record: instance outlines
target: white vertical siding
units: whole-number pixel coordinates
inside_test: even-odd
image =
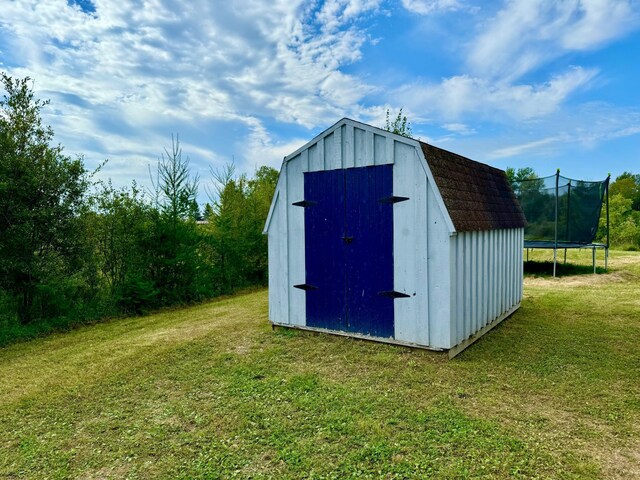
[[[455,279],[452,283],[452,313],[451,346],[457,345],[520,303],[522,288],[522,250],[523,230],[518,228],[478,232],[461,232],[451,238],[451,274]]]
[[[343,128],[343,150],[344,168],[350,168],[355,167],[355,136],[354,127],[351,125],[345,125]]]
[[[358,157],[362,160],[362,164],[356,164],[356,167],[366,166],[370,166],[374,165],[375,157],[374,151],[375,151],[374,133],[368,130],[364,132],[364,147],[363,154]]]
[[[451,335],[451,317],[450,288],[452,281],[450,266],[450,236],[446,221],[436,199],[436,195],[432,185],[428,183],[426,193],[427,218],[425,228],[427,232],[427,245],[428,261],[427,265],[428,317],[429,346],[436,348],[449,348]],[[422,162],[418,157],[417,162]]]
[[[342,156],[341,129],[336,129],[332,134],[325,137],[324,140],[325,170],[333,170],[342,168]]]
[[[460,272],[456,263],[455,260],[458,256],[458,249],[460,244],[457,241],[457,236],[450,236],[449,247],[449,259],[450,265],[448,270],[450,271],[450,281],[448,291],[448,297],[450,309],[450,315],[446,322],[450,325],[449,337],[446,341],[446,349],[455,345],[455,339],[459,337],[460,335],[458,323],[455,319],[459,318],[459,305],[456,296],[461,280]]]
[[[287,211],[288,257],[287,255],[288,271],[289,313],[289,323],[294,325],[305,326],[306,299],[304,291],[292,286],[305,283],[306,272],[305,267],[305,243],[304,208],[293,206],[293,202],[304,200],[304,183],[299,180],[303,175],[303,166],[302,157],[298,156],[294,161],[287,162],[286,167],[287,171],[286,182],[288,192]]]
[[[318,145],[317,143],[312,145],[307,149],[309,158],[309,171],[320,171],[324,169],[324,156],[321,157]]]
[[[303,173],[309,171],[309,151],[310,150],[306,149],[300,153],[300,157],[301,167]]]
[[[413,149],[413,146],[400,142],[396,142],[394,139],[349,125],[344,125],[314,142],[300,153],[307,152],[308,160],[302,171],[318,171],[389,164],[394,163],[394,143],[400,143]],[[298,162],[300,154],[289,159],[286,163]]]
[[[456,255],[451,257],[456,273],[456,284],[451,293],[453,301],[456,307],[456,331],[457,337],[451,341],[451,345],[455,345],[457,343],[456,338],[465,338],[465,333],[464,322],[465,316],[464,293],[465,266],[464,265],[464,238],[458,235],[451,240],[456,246]]]
[[[367,155],[365,144],[365,130],[358,128],[354,127],[354,166],[356,167],[363,166]]]
[[[479,277],[484,280],[480,282],[481,289],[480,292],[480,296],[486,300],[482,303],[480,315],[481,321],[481,327],[484,327],[489,316],[489,300],[488,302],[489,290],[488,257],[488,251],[489,235],[482,235],[481,240],[482,246],[480,256],[480,261],[481,267]]]
[[[273,322],[284,323],[288,323],[288,312],[287,289],[286,279],[283,270],[282,266],[286,261],[286,244],[280,240],[284,232],[282,221],[284,216],[281,212],[282,202],[278,191],[276,190],[274,201],[274,208],[276,212],[273,218],[272,226],[269,231],[268,245],[269,273],[269,319]]]
[[[523,296],[523,256],[524,234],[524,229],[518,229],[518,238],[517,242],[518,248],[518,265],[519,269],[517,275],[518,292],[517,297],[517,301],[521,303]]]
[[[407,294],[408,298],[394,299],[395,339],[430,346],[428,273],[427,202],[427,178],[420,165],[416,160],[414,147],[389,139],[394,150],[393,185],[393,195],[410,198],[393,205],[394,290]],[[376,142],[376,150],[387,152],[387,138],[379,136],[383,141]]]
[[[386,147],[386,143],[387,137],[382,135],[374,134],[374,165],[382,165],[388,163],[393,163],[393,160],[390,162],[387,156],[388,153]]]

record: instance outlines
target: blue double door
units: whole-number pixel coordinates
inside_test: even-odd
[[[393,252],[393,198],[392,165],[377,166],[304,173],[305,211],[306,305],[306,321],[309,326],[381,337],[394,337]]]

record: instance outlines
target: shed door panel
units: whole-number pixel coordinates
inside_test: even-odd
[[[345,297],[346,283],[344,267],[345,261],[345,251],[343,243],[345,194],[343,170],[335,170],[309,173],[305,173],[305,199],[313,203],[305,209],[305,242],[306,284],[310,287],[306,292],[306,325],[335,330],[346,330],[346,306]]]
[[[354,239],[345,245],[346,253],[347,287],[348,331],[356,332],[381,337],[392,337],[394,333],[393,315],[394,317],[393,299],[379,293],[393,291],[393,206],[380,200],[392,196],[392,164],[382,166],[359,168],[346,170],[346,235]]]
[[[305,248],[307,284],[314,289],[307,290],[306,301],[307,325],[383,337],[392,337],[394,333],[394,317],[393,298],[379,293],[393,291],[393,206],[380,200],[392,196],[392,164],[372,167],[305,173],[305,200],[312,202],[305,210]]]

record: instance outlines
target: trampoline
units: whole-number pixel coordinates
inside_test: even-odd
[[[596,272],[596,249],[605,250],[605,271],[608,265],[609,235],[609,208],[608,191],[610,176],[602,181],[591,181],[577,180],[561,176],[559,169],[555,175],[539,178],[518,181],[513,184],[514,191],[519,201],[528,223],[525,229],[524,246],[527,251],[527,261],[530,249],[553,249],[554,253],[553,275],[556,276],[557,264],[557,251],[563,248],[565,264],[567,249],[591,249],[594,272]],[[606,243],[595,243],[603,205],[606,205]]]

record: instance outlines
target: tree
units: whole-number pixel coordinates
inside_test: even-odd
[[[609,196],[610,234],[611,245],[615,247],[633,247],[638,248],[640,245],[640,214],[632,210],[632,200],[618,193]],[[602,242],[606,241],[606,214],[601,214],[598,237]]]
[[[636,211],[640,211],[640,174],[633,174],[629,172],[624,172],[612,182],[609,189],[610,195],[614,195],[619,194],[632,201],[631,208]]]
[[[244,284],[243,265],[242,259],[245,248],[241,234],[241,223],[244,219],[247,210],[245,192],[246,176],[235,177],[235,164],[229,162],[220,169],[211,168],[210,171],[215,183],[215,191],[210,193],[213,214],[209,220],[209,243],[212,247],[210,253],[210,263],[215,266],[215,272],[217,287],[223,292],[228,292]]]
[[[204,207],[203,212],[203,220],[208,221],[213,217],[214,213],[213,207],[212,207],[210,203],[207,202]]]
[[[151,206],[146,200],[143,192],[134,181],[130,189],[115,189],[110,181],[100,187],[92,199],[94,206],[89,222],[92,226],[90,233],[92,242],[95,247],[95,258],[102,282],[101,286],[107,304],[125,313],[139,313],[154,305],[158,292],[149,273],[149,266],[155,259],[154,250],[149,248],[155,243],[153,239],[155,214]]]
[[[248,282],[257,283],[266,284],[268,277],[268,267],[267,254],[268,250],[267,237],[262,233],[270,207],[271,201],[274,194],[278,178],[278,170],[263,165],[257,170],[253,179],[249,180],[247,201],[251,214],[248,224],[247,234],[250,248],[246,259],[249,269]]]
[[[519,186],[520,182],[528,180],[533,180],[539,178],[532,167],[525,167],[517,169],[511,167],[507,167],[505,171],[507,177],[512,187],[515,191]]]
[[[196,199],[198,187],[198,175],[192,177],[190,171],[190,158],[182,159],[182,151],[178,136],[172,138],[172,151],[165,149],[158,162],[155,180],[151,174],[156,202],[162,213],[176,223],[181,220],[194,219],[198,218],[198,208]]]
[[[52,146],[53,132],[51,128],[42,124],[41,111],[49,102],[36,99],[29,78],[14,79],[2,72],[1,80],[6,93],[0,103],[0,287],[8,291],[16,299],[18,316],[22,323],[29,323],[35,318],[57,315],[61,302],[69,303],[74,291],[73,285],[82,269],[82,257],[86,252],[81,231],[80,213],[86,208],[85,196],[90,184],[90,178],[81,158],[73,159],[64,155],[62,146]]]
[[[412,128],[410,123],[405,115],[403,115],[403,107],[402,107],[393,121],[390,120],[390,111],[391,110],[387,109],[386,114],[386,120],[385,125],[383,128],[389,132],[407,137],[412,137]]]
[[[198,216],[197,195],[198,177],[191,175],[188,157],[183,159],[178,137],[172,139],[172,150],[165,149],[157,165],[156,178],[152,180],[157,213],[153,243],[149,247],[155,254],[152,271],[161,304],[169,304],[197,299],[202,293],[201,286],[197,284],[198,262],[197,252],[199,239],[195,220]]]
[[[211,216],[207,225],[210,263],[215,266],[218,286],[223,291],[230,291],[237,287],[249,284],[265,284],[267,279],[267,239],[262,233],[277,181],[278,171],[272,168],[264,166],[258,169],[254,177],[250,179],[245,175],[235,176],[235,168],[233,164],[227,164],[221,169],[211,171],[216,184],[216,190],[210,195],[213,204]]]

